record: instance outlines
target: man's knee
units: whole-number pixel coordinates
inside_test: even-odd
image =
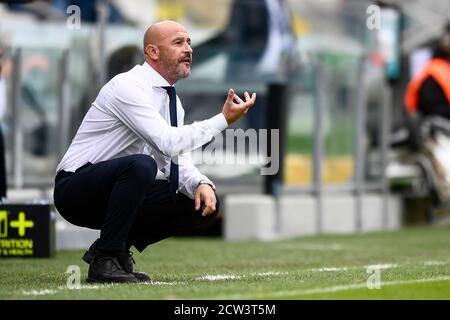
[[[134,155],[129,167],[134,176],[136,176],[143,184],[151,183],[154,181],[157,173],[157,165],[155,160],[151,157],[147,155],[140,154],[138,155]]]

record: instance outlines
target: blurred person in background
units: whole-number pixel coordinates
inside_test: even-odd
[[[137,64],[142,64],[142,51],[137,48],[139,47],[133,46],[127,46],[122,48],[121,48],[113,53],[109,58],[108,63],[108,81],[118,74],[128,71],[132,68]]]
[[[22,0],[14,1],[6,1],[8,4],[8,8],[11,12],[22,13],[27,13],[39,20],[56,21],[64,21],[67,17],[67,10],[69,7],[74,5],[80,8],[81,19],[83,22],[96,23],[99,19],[99,15],[98,4],[103,2],[108,10],[108,23],[118,23],[118,24],[127,22],[118,7],[110,1],[102,0]]]
[[[194,60],[199,64],[219,56],[226,55],[225,81],[231,82],[268,83],[286,80],[297,69],[299,60],[296,56],[296,49],[297,41],[293,26],[291,13],[286,0],[232,0],[230,4],[230,11],[229,18],[222,32],[197,47],[194,53]],[[252,108],[246,118],[247,123],[250,128],[258,129],[265,128],[265,116],[268,105],[264,97],[259,97],[256,103],[256,108]]]
[[[3,51],[0,45],[0,202],[2,202],[6,199],[7,193],[6,169],[5,158],[5,149],[3,133],[2,127],[2,123],[4,116],[6,112],[7,103],[6,98],[6,84],[4,79],[2,75],[2,65]]]
[[[410,135],[418,142],[417,144],[432,163],[437,182],[436,189],[438,198],[442,203],[450,203],[450,124],[438,119],[445,119],[450,120],[450,24],[448,24],[433,51],[433,56],[431,60],[427,62],[420,72],[409,83],[405,95],[405,102],[406,110],[414,126],[410,127]],[[428,122],[432,120],[430,130],[424,130],[423,124]]]
[[[97,22],[99,19],[99,15],[98,4],[101,2],[105,3],[108,9],[108,23],[124,23],[125,19],[119,9],[112,1],[98,0],[52,0],[49,1],[54,8],[58,9],[61,13],[65,15],[68,7],[74,5],[78,6],[80,8],[81,18],[82,21],[93,23]]]
[[[290,12],[284,0],[256,0],[252,1],[240,0],[234,0],[231,10],[230,20],[224,34],[226,48],[229,52],[229,57],[227,67],[227,78],[230,80],[254,79],[255,73],[264,79],[271,80],[285,77],[286,60],[292,57],[296,43],[296,41],[293,30]],[[253,13],[248,16],[248,12]]]
[[[424,67],[419,74],[410,81],[407,88],[405,96],[405,103],[407,112],[412,115],[418,112],[421,116],[431,116],[438,115],[450,119],[450,23],[446,28],[445,33],[439,41],[433,53],[433,57]]]
[[[214,184],[195,167],[188,152],[208,143],[214,136],[245,115],[256,99],[256,93],[251,96],[245,91],[243,100],[230,89],[221,113],[209,119],[184,125],[184,110],[173,86],[177,81],[189,76],[192,59],[191,39],[185,27],[173,21],[162,21],[149,27],[144,36],[145,63],[116,76],[103,87],[83,120],[70,146],[56,170],[54,197],[55,206],[64,218],[75,225],[101,230],[100,236],[82,257],[89,265],[88,282],[125,282],[150,281],[149,276],[142,272],[134,272],[130,249],[131,245],[141,252],[149,245],[181,232],[210,225],[218,215],[219,205]],[[157,170],[161,170],[167,180],[156,179]]]

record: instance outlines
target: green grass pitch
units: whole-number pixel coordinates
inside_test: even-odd
[[[136,270],[146,271],[153,278],[151,283],[101,285],[89,285],[86,281],[88,266],[81,259],[83,251],[62,251],[48,259],[0,259],[0,299],[226,299],[425,299],[450,299],[450,227],[419,227],[387,232],[379,232],[355,235],[324,235],[266,242],[251,241],[239,242],[229,242],[215,238],[171,238],[149,247],[141,254],[135,252]],[[78,265],[81,270],[81,287],[77,289],[68,289],[67,284],[68,275],[66,271],[69,265]],[[378,278],[380,288],[369,289],[367,284],[376,285]],[[368,266],[372,266],[373,272],[368,273]]]

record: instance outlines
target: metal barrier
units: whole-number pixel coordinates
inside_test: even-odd
[[[24,52],[23,48],[12,48],[12,63],[13,67],[10,80],[11,86],[9,101],[11,109],[12,149],[10,161],[11,165],[10,187],[20,189],[29,187],[48,188],[53,184],[53,162],[51,170],[52,175],[44,177],[33,177],[25,174],[24,161],[25,154],[24,133],[24,105],[21,97],[21,93],[23,82],[22,76],[23,64],[23,56]],[[57,113],[56,140],[57,144],[55,147],[56,151],[53,155],[54,159],[60,159],[66,150],[69,142],[70,122],[70,95],[71,89],[68,75],[69,53],[69,49],[62,49],[58,64],[57,105]]]
[[[348,183],[337,185],[325,185],[323,175],[323,166],[325,158],[325,136],[324,132],[325,114],[325,105],[324,98],[327,94],[326,85],[328,83],[326,67],[321,61],[314,65],[314,108],[313,117],[314,117],[312,157],[312,180],[309,186],[283,186],[282,194],[311,194],[315,197],[316,205],[316,227],[319,233],[323,231],[323,199],[325,195],[336,194],[351,194],[355,195],[356,230],[361,232],[362,224],[362,198],[368,191],[382,193],[383,227],[387,227],[389,212],[388,208],[389,184],[386,174],[388,146],[390,131],[390,117],[389,113],[392,109],[391,90],[386,84],[381,93],[383,97],[380,107],[379,154],[379,159],[382,175],[378,182],[368,183],[365,177],[366,151],[365,146],[367,111],[366,57],[360,57],[357,68],[358,72],[357,76],[359,88],[355,97],[355,129],[353,139],[353,145],[354,151],[352,157],[354,165],[353,179]]]

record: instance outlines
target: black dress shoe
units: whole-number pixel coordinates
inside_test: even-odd
[[[133,266],[135,263],[135,261],[132,256],[133,254],[134,253],[128,250],[127,252],[122,252],[118,254],[117,259],[118,261],[125,271],[130,273],[134,275],[139,282],[150,282],[151,280],[149,276],[146,273],[133,270]]]
[[[111,256],[104,256],[98,255],[94,257],[94,258],[89,267],[87,282],[92,283],[99,282],[103,283],[108,282],[117,282],[122,283],[133,282],[137,282],[137,279],[131,274],[125,271],[118,262],[116,258]]]
[[[116,258],[123,270],[134,275],[136,279],[140,282],[150,282],[151,278],[147,274],[143,272],[133,271],[133,265],[135,262],[132,256],[132,252],[128,250],[128,252],[119,253]],[[85,253],[82,258],[86,263],[91,264],[93,260],[95,255],[98,254],[98,250],[96,249],[97,239],[90,247]]]

